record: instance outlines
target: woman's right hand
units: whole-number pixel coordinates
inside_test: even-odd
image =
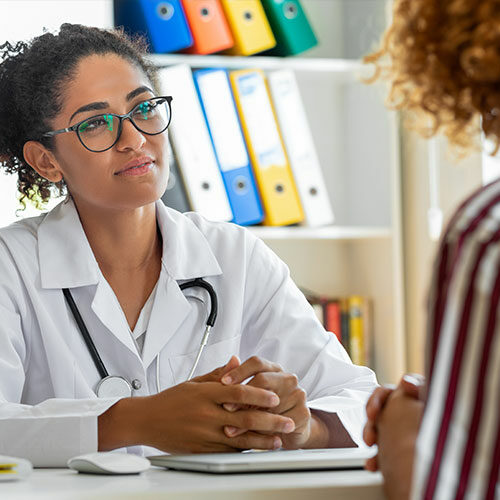
[[[122,399],[99,417],[99,449],[103,450],[132,445],[148,445],[170,453],[186,453],[225,452],[246,449],[273,449],[280,448],[282,443],[279,434],[285,433],[285,425],[294,422],[290,418],[274,414],[264,410],[279,406],[279,397],[273,392],[248,385],[224,385],[219,381],[222,373],[228,369],[234,368],[234,357],[228,364],[206,375],[170,388],[152,396]],[[221,407],[225,403],[230,403],[262,408],[230,412]],[[224,432],[224,425],[248,429],[244,434],[234,437],[228,437]]]
[[[363,431],[363,438],[366,444],[370,446],[377,444],[378,437],[377,428],[377,424],[378,418],[390,395],[396,390],[395,386],[386,385],[376,388],[368,400],[366,406],[367,421]],[[406,374],[401,380],[398,387],[402,389],[405,394],[416,399],[423,399],[424,376],[416,374]],[[377,455],[366,461],[365,468],[370,471],[374,471],[378,470]]]

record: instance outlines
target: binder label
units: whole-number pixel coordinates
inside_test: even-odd
[[[237,168],[246,167],[248,164],[248,157],[244,141],[234,106],[226,105],[226,103],[233,103],[233,99],[230,87],[228,83],[226,73],[222,71],[213,71],[204,75],[198,82],[203,95],[208,97],[203,102],[206,114],[209,122],[213,140],[219,161],[221,170],[224,172]]]
[[[264,81],[260,75],[255,73],[244,75],[239,79],[239,84],[241,99],[241,105],[246,119],[251,140],[256,152],[261,168],[268,168],[273,166],[286,164],[286,160],[267,92]]]

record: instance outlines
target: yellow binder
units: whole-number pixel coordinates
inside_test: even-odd
[[[225,52],[229,54],[248,56],[272,48],[276,45],[276,41],[260,0],[221,0],[222,5],[234,39],[234,47]]]
[[[273,226],[286,225],[300,222],[304,219],[304,215],[285,150],[264,74],[261,70],[240,70],[230,72],[230,79],[243,130],[259,189],[265,213],[264,224]]]

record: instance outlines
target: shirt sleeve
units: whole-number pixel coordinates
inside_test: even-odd
[[[300,386],[308,393],[308,404],[310,408],[336,413],[353,440],[360,446],[365,446],[362,439],[362,430],[366,419],[365,406],[367,399],[377,385],[376,378],[372,370],[366,367],[354,365],[335,335],[326,331],[318,320],[312,308],[290,277],[288,267],[262,242],[257,239],[248,263],[248,272],[252,279],[247,279],[245,294],[246,315],[244,321],[243,329],[246,333],[242,342],[242,354],[246,356],[257,355],[280,364],[284,370],[298,375]]]
[[[430,297],[430,307],[428,345],[428,364],[429,390],[422,424],[417,442],[413,485],[411,499],[417,500],[472,498],[492,499],[499,498],[500,434],[499,406],[500,396],[500,324],[499,320],[500,276],[500,234],[490,219],[487,227],[475,234],[467,234],[466,230],[455,241],[444,241],[438,255]]]

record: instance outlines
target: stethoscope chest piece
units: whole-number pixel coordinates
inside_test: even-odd
[[[128,381],[124,378],[119,376],[107,376],[99,381],[96,388],[96,393],[99,398],[132,397],[132,388]]]

